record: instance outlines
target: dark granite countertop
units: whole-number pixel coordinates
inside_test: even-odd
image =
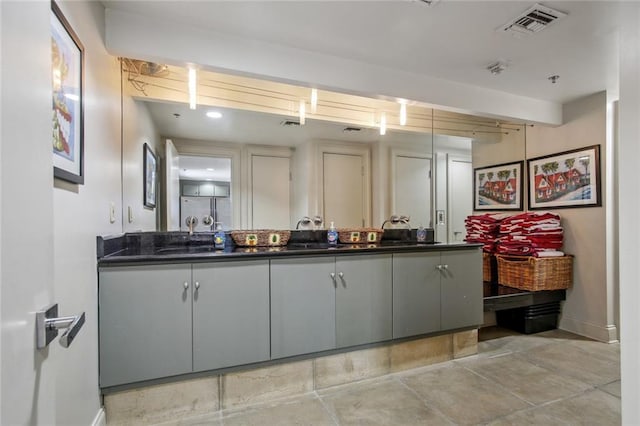
[[[377,244],[340,244],[331,248],[325,241],[325,231],[309,231],[293,233],[288,245],[279,247],[238,247],[233,244],[230,237],[227,238],[227,244],[224,249],[214,249],[212,233],[199,233],[191,235],[183,232],[152,232],[130,233],[108,237],[97,237],[98,266],[113,266],[126,264],[161,263],[204,262],[234,259],[289,256],[332,255],[342,255],[372,253],[383,253],[469,249],[481,247],[481,244],[466,244],[416,243],[408,229],[406,235],[390,233]]]

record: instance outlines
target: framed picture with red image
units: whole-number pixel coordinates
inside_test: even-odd
[[[493,211],[504,210],[519,211],[523,210],[523,171],[524,161],[509,163],[477,168],[474,168],[474,210],[489,210]]]
[[[527,160],[528,166],[529,210],[585,207],[601,207],[600,175],[600,145],[594,145],[586,147],[535,158]]]

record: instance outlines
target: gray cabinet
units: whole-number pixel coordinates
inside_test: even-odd
[[[248,261],[223,262],[211,264],[193,264],[193,371],[202,371],[263,361],[270,359],[269,324],[269,260],[254,260]]]
[[[440,263],[440,252],[431,252],[427,253],[393,254],[393,338],[400,338],[440,331],[440,300],[441,296],[439,271],[436,266]]]
[[[472,250],[449,251],[441,253],[441,329],[447,330],[483,324],[483,294],[482,271],[482,258],[480,249]]]
[[[192,372],[192,352],[191,319],[192,315],[191,292],[191,265],[155,265],[102,268],[100,272],[99,299],[100,386],[105,387]]]
[[[438,252],[399,254],[393,255],[393,337],[398,338],[480,325],[483,321],[482,266],[481,253],[479,249]]]
[[[338,348],[388,340],[392,339],[392,255],[372,255],[370,256],[351,256],[337,257],[335,261],[335,269],[337,276],[336,301],[336,344]]]
[[[271,265],[271,358],[279,358],[331,349],[335,348],[335,283],[331,276],[335,273],[335,262],[333,257],[307,257],[303,258],[272,259]]]
[[[320,257],[288,259],[275,259],[271,261],[271,319],[272,359],[387,340],[392,339],[392,255],[368,255],[366,256]]]

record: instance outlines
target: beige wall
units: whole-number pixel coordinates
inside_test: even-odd
[[[563,329],[604,341],[617,340],[615,325],[610,323],[608,319],[608,301],[606,259],[606,225],[607,219],[604,192],[607,187],[606,174],[607,101],[605,92],[601,92],[565,105],[563,109],[565,124],[558,127],[535,126],[527,128],[526,157],[532,158],[593,145],[600,145],[601,190],[603,195],[603,207],[555,209],[561,217],[565,233],[564,251],[575,255],[574,276],[574,287],[567,292],[567,299],[564,304],[560,325]]]

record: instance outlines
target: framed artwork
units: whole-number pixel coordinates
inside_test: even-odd
[[[594,207],[601,206],[599,145],[587,147],[531,159],[528,159],[529,209],[543,209],[581,207]]]
[[[52,141],[54,177],[78,184],[84,184],[84,126],[83,95],[84,73],[84,49],[79,39],[56,4],[51,2],[51,46],[52,96]]]
[[[474,168],[474,210],[523,210],[523,161],[510,163],[478,168]]]
[[[144,185],[144,207],[155,208],[156,206],[157,171],[157,158],[147,143],[144,144],[143,163]]]

